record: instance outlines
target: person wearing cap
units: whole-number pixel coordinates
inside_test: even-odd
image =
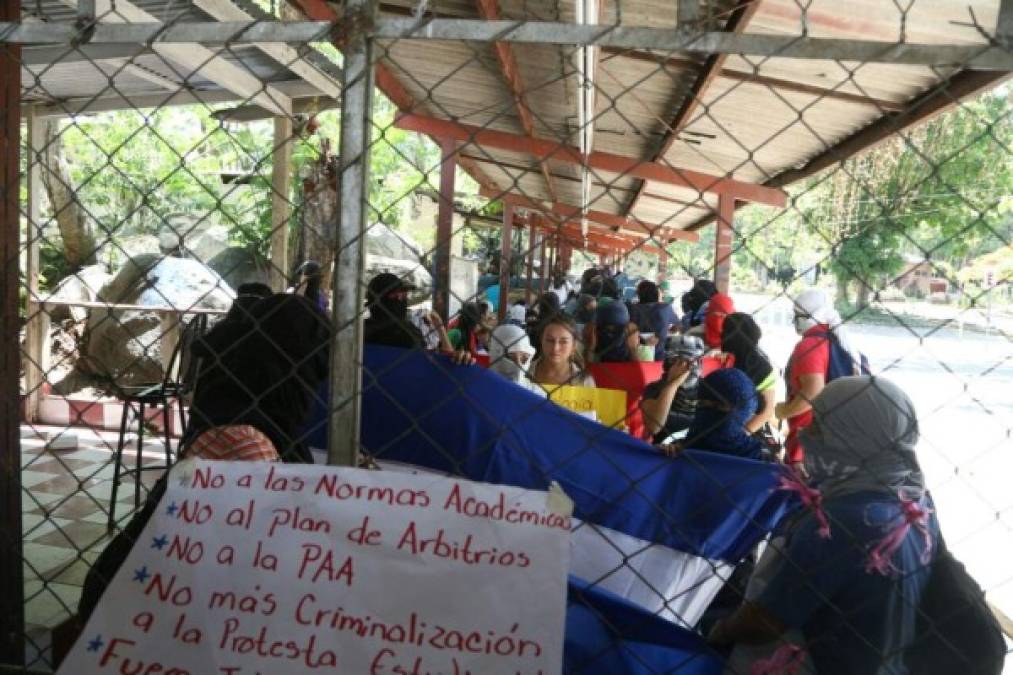
[[[413,323],[409,315],[408,294],[414,287],[396,275],[389,273],[380,273],[368,282],[366,306],[370,315],[363,323],[363,340],[365,344],[370,344],[411,349],[426,349],[426,337]],[[443,328],[443,324],[438,314],[431,311],[426,317],[429,323],[441,336],[441,349],[453,353],[452,361],[459,364],[474,364],[474,358],[465,350],[453,352]]]
[[[656,443],[661,443],[673,435],[689,429],[695,419],[700,371],[700,360],[707,349],[700,338],[692,336],[672,336],[666,343],[662,377],[645,388],[641,405],[646,431],[652,435]]]
[[[544,390],[532,381],[528,375],[528,369],[535,352],[524,329],[518,326],[507,324],[498,325],[492,332],[489,345],[490,364],[489,368],[509,380],[529,390],[544,396]]]

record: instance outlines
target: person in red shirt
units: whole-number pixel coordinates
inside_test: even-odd
[[[818,289],[809,289],[798,296],[794,301],[794,324],[796,331],[802,338],[795,347],[787,365],[787,401],[778,404],[775,408],[775,417],[788,422],[788,434],[785,440],[786,462],[804,474],[804,450],[799,441],[799,432],[813,423],[811,403],[827,384],[827,378],[830,367],[830,332],[851,353],[850,342],[842,327],[842,320],[826,293]]]

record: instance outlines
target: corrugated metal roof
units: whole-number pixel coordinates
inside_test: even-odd
[[[955,73],[958,69],[781,58],[748,58],[731,55],[659,161],[674,167],[757,184],[807,163],[864,128],[892,116]],[[492,45],[484,43],[401,39],[377,42],[375,55],[417,103],[413,112],[522,136],[525,131],[518,105]],[[637,51],[601,51],[595,75],[594,150],[644,161],[654,160],[671,132],[670,125],[705,68],[704,58],[682,54],[657,54],[646,49]],[[754,0],[758,7],[745,28],[746,33],[884,41],[884,47],[901,39],[926,44],[987,44],[963,4],[946,0],[893,3],[880,0],[811,0]],[[536,137],[562,144],[577,145],[579,85],[575,46],[514,44],[511,49]],[[592,168],[589,208],[685,228],[716,207],[716,196],[651,179],[631,211],[641,180]],[[461,149],[498,189],[518,192],[537,200],[581,204],[581,167],[552,157],[544,162],[552,191],[536,158],[524,151],[463,144]],[[75,63],[26,65],[27,98],[71,98],[88,96],[109,85],[109,71],[79,60]],[[133,58],[134,67],[115,73],[115,87],[126,95],[166,91],[144,75],[185,82],[199,91],[221,91],[221,87],[150,52]],[[601,23],[676,28],[678,3],[673,0],[606,1]],[[252,46],[223,53],[224,58],[285,91],[306,90],[299,77]],[[498,0],[502,19],[574,22],[576,0]],[[134,4],[162,20],[211,20],[188,1],[133,0]],[[699,0],[700,30],[721,30],[741,3],[736,0]],[[420,5],[426,16],[477,18],[476,0],[431,0]],[[25,2],[25,15],[43,21],[72,21],[75,12],[61,0]],[[1000,0],[974,2],[975,18],[984,26],[995,26]],[[421,7],[416,0],[381,0],[381,12],[408,16]],[[260,11],[248,0],[238,0],[248,12]]]
[[[208,79],[199,69],[189,68],[139,45],[132,47],[125,45],[121,57],[107,57],[116,50],[111,46],[95,57],[85,56],[85,48],[23,47],[23,99],[27,102],[50,102],[76,99],[138,97],[167,93],[171,89],[157,83],[158,78],[177,83],[179,87],[198,92],[226,92],[224,88]],[[290,91],[300,96],[317,95],[322,92],[308,86],[299,76],[253,45],[208,46],[221,58],[286,93]],[[186,0],[131,0],[131,4],[164,22],[185,21],[207,22],[216,20]],[[71,22],[76,19],[76,8],[64,0],[33,0],[22,4],[23,21]],[[302,50],[301,57],[332,78],[340,77],[339,70],[325,57],[311,50]],[[256,18],[271,18],[250,0],[232,0],[235,4]],[[56,54],[49,64],[32,57],[35,53]],[[113,0],[111,12],[116,12],[116,4]]]
[[[806,163],[872,123],[888,117],[953,74],[958,69],[797,59],[729,57],[666,153],[658,161],[676,167],[757,184]],[[596,78],[595,150],[645,160],[654,159],[676,113],[702,71],[702,60],[682,54],[625,53],[613,50],[600,56]],[[515,103],[491,45],[400,40],[381,51],[383,60],[418,101],[426,101],[428,115],[522,135]],[[792,0],[757,0],[760,5],[744,32],[897,42],[902,34],[908,42],[932,44],[987,44],[963,4],[941,0],[893,3],[876,0],[812,0],[803,26],[800,4]],[[574,65],[575,47],[515,44],[512,49],[538,138],[576,144],[578,78]],[[631,215],[644,221],[686,227],[717,206],[716,196],[650,180]],[[543,201],[551,199],[537,161],[527,154],[466,145],[465,154],[484,158],[481,168],[501,188]],[[606,3],[603,20],[629,26],[676,27],[677,3],[672,0],[627,0]],[[639,180],[594,170],[591,209],[625,215]],[[575,0],[499,0],[500,15],[508,20],[574,21]],[[548,160],[558,200],[580,205],[579,166]],[[737,2],[703,2],[700,7],[701,29],[721,29]],[[432,0],[424,6],[430,16],[477,16],[471,0]],[[999,1],[975,2],[976,19],[984,26],[995,26]],[[381,4],[381,11],[403,15],[417,4],[406,0],[390,0]],[[502,161],[504,167],[496,171],[488,162]]]

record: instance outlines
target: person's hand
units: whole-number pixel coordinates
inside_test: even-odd
[[[443,323],[441,317],[437,312],[433,311],[429,311],[425,316],[426,322],[435,330],[439,330],[443,327]]]
[[[644,341],[646,345],[651,346],[657,346],[660,341],[656,335],[652,335],[652,336]]]
[[[692,363],[683,359],[679,359],[670,367],[666,378],[666,383],[681,386],[688,378],[692,369]]]
[[[669,444],[661,444],[657,446],[667,457],[676,457],[684,448],[682,441]]]
[[[785,420],[785,411],[787,407],[787,402],[780,402],[775,405],[774,412],[774,416],[779,420]]]
[[[457,350],[450,355],[451,361],[456,365],[474,365],[477,361],[470,352],[466,350]]]

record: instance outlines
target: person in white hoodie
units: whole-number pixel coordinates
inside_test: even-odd
[[[545,391],[528,377],[528,369],[531,365],[531,360],[535,352],[525,330],[519,326],[505,323],[496,327],[492,332],[489,344],[490,369],[511,381],[533,392],[545,396]]]

